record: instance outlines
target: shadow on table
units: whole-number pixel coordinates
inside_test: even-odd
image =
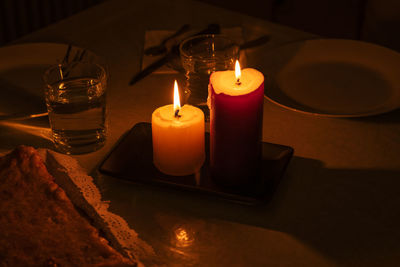
[[[28,65],[26,66],[11,67],[8,69],[2,70],[0,74],[0,114],[4,115],[21,114],[25,115],[42,113],[47,111],[44,98],[44,92],[42,79],[42,75],[47,66],[35,65]],[[47,117],[43,117],[26,120],[10,120],[0,121],[0,144],[3,151],[14,149],[17,145],[30,145],[36,147],[54,148],[51,139],[51,132],[49,126],[49,122]]]
[[[398,248],[400,215],[397,211],[400,200],[399,190],[400,184],[400,171],[368,169],[334,169],[326,168],[319,162],[306,159],[295,158],[289,172],[288,178],[282,185],[273,202],[264,208],[269,209],[268,215],[262,215],[252,222],[256,225],[273,229],[290,234],[331,258],[336,260],[358,258],[374,258],[374,254],[379,255],[385,254],[394,256]],[[263,213],[260,208],[259,212]]]
[[[28,67],[24,70],[19,69],[1,73],[0,76],[0,113],[7,114],[19,113],[32,114],[46,112],[46,107],[44,99],[44,92],[43,86],[37,80],[41,81],[40,76],[36,77],[29,77],[33,76],[30,72],[37,74],[38,70]]]
[[[114,211],[124,217],[131,225],[144,238],[168,247],[171,237],[167,233],[181,225],[190,226],[193,232],[205,232],[220,220],[260,227],[289,234],[335,261],[347,260],[357,257],[370,257],[387,253],[391,254],[398,248],[400,217],[398,212],[400,180],[400,172],[387,170],[361,169],[326,169],[321,162],[316,160],[294,157],[288,169],[286,177],[282,181],[270,202],[257,206],[245,206],[203,196],[154,187],[134,185],[111,177],[103,177],[97,180],[104,192],[105,199],[111,198],[120,204],[110,206]]]

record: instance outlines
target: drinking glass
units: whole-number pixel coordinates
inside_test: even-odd
[[[227,37],[222,35],[214,35],[200,35],[189,38],[183,41],[179,46],[182,66],[185,72],[186,82],[185,81],[184,91],[186,96],[187,102],[199,107],[205,112],[206,118],[209,118],[209,111],[207,106],[208,88],[210,74],[215,71],[234,70],[235,62],[239,57],[239,47],[234,41]]]
[[[95,151],[99,149],[104,145],[106,138],[106,98],[107,76],[106,72],[102,66],[93,63],[81,62],[74,62],[66,64],[59,64],[51,67],[44,73],[45,91],[45,97],[52,133],[54,143],[57,150],[63,153],[70,154],[81,154]]]

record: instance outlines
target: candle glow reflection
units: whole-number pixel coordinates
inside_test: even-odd
[[[174,230],[174,231],[176,242],[176,246],[179,247],[186,247],[191,246],[195,239],[194,237],[194,233],[192,233],[186,229],[182,227],[180,227]]]

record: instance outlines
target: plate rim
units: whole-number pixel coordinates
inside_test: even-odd
[[[30,65],[28,66],[35,65],[46,66],[46,68],[59,64],[57,60],[61,61],[67,51],[69,45],[71,45],[71,55],[73,56],[74,51],[79,51],[86,50],[86,56],[90,56],[82,61],[88,60],[88,62],[94,62],[101,65],[109,75],[109,71],[107,63],[104,57],[94,52],[90,49],[81,47],[75,44],[58,42],[28,42],[24,43],[14,43],[5,45],[0,47],[0,73],[10,70],[16,67]],[[10,56],[1,57],[9,52],[13,52],[13,58],[16,51],[19,53],[15,56],[19,58],[14,64],[10,63]],[[64,51],[63,54],[60,54],[60,58],[56,57],[53,52],[58,52]],[[37,62],[34,61],[39,58],[49,63]],[[38,54],[30,53],[33,51],[43,51],[43,53]],[[1,112],[2,115],[13,115],[13,113],[5,113]],[[51,53],[46,53],[47,49],[53,49]],[[41,113],[45,111],[38,111],[29,112],[32,113]],[[29,54],[33,54],[33,57],[24,57]],[[48,55],[44,57],[43,55]]]
[[[373,116],[382,114],[394,111],[400,108],[400,101],[394,106],[390,106],[386,108],[381,109],[372,111],[371,112],[339,114],[318,112],[313,112],[300,109],[286,105],[272,98],[265,92],[264,94],[264,98],[276,105],[283,108],[296,112],[307,115],[318,117],[344,118],[352,118]],[[345,43],[360,44],[369,46],[379,50],[383,49],[400,57],[400,52],[391,49],[380,45],[368,42],[357,40],[344,39],[334,38],[318,38],[314,39],[311,39],[295,41],[284,44],[276,48],[269,52],[269,54],[275,53],[284,47],[288,47],[306,43],[329,42],[340,42]],[[272,83],[270,81],[270,86],[271,84],[277,87],[275,79],[277,75],[275,75]],[[400,91],[400,86],[398,90]],[[280,72],[278,71],[276,74]]]
[[[42,46],[52,47],[51,46],[60,48],[60,49],[64,47],[66,52],[69,45],[71,45],[72,49],[70,50],[78,49],[82,50],[86,50],[88,54],[95,57],[96,61],[98,60],[102,61],[97,64],[106,64],[106,62],[105,58],[92,50],[87,48],[81,47],[81,46],[70,43],[56,42],[26,42],[22,43],[17,43],[7,44],[3,46],[0,47],[0,53],[4,53],[4,50],[11,49],[25,49],[28,47],[33,48],[31,47],[35,47],[39,48]],[[54,63],[50,63],[49,66],[57,64],[56,60]],[[5,69],[7,68],[1,68],[0,66],[0,70]],[[0,58],[0,61],[2,61],[2,58]],[[59,59],[62,60],[62,58]]]

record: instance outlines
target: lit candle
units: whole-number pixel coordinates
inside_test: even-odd
[[[152,129],[153,151],[153,161],[155,166],[162,172],[169,175],[180,176],[193,174],[200,170],[205,160],[205,145],[204,140],[205,136],[204,123],[204,114],[199,108],[189,105],[180,106],[178,87],[175,80],[174,89],[174,104],[164,106],[155,110],[152,115]]]
[[[249,68],[241,70],[237,60],[235,71],[218,71],[213,73],[210,78],[210,170],[213,177],[216,181],[228,186],[237,186],[246,184],[257,178],[260,168],[263,112],[264,80],[263,74],[254,69]]]

